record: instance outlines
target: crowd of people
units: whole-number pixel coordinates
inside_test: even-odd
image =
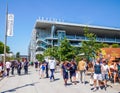
[[[28,67],[29,65],[33,66],[34,65],[36,71],[39,71],[39,77],[40,79],[45,78],[49,78],[51,83],[52,82],[55,81],[55,75],[54,77],[55,71],[57,66],[59,66],[61,70],[60,71],[61,74],[63,78],[64,84],[66,87],[68,84],[68,80],[70,80],[71,84],[72,84],[76,85],[78,82],[76,78],[78,78],[79,75],[79,83],[84,84],[86,84],[86,74],[87,70],[92,69],[91,72],[90,81],[88,81],[90,85],[93,85],[93,88],[90,89],[94,91],[101,89],[101,86],[106,90],[108,86],[107,83],[107,81],[113,81],[113,84],[119,84],[115,82],[119,82],[120,84],[120,60],[119,60],[112,62],[109,64],[108,60],[107,60],[104,58],[97,58],[95,59],[91,62],[92,66],[89,66],[86,59],[84,58],[82,58],[77,64],[75,60],[60,62],[59,65],[53,57],[52,57],[48,59],[43,61],[44,62],[39,62],[37,61],[33,63],[33,62],[31,63],[26,60],[25,60],[22,62],[18,60],[16,61],[10,61],[12,62],[7,61],[5,65],[6,70],[5,72],[3,68],[3,64],[1,61],[0,66],[0,75],[2,76],[7,75],[5,76],[9,76],[10,71],[11,69],[11,74],[14,75],[14,71],[16,68],[18,75],[21,75],[21,69],[24,68],[24,74],[28,74]],[[98,85],[97,83],[98,81]]]
[[[90,67],[89,66],[86,59],[84,58],[82,58],[77,64],[75,60],[69,61],[65,61],[60,63],[59,65],[61,69],[61,71],[60,71],[63,78],[64,84],[66,86],[68,85],[68,81],[69,79],[71,83],[75,85],[78,83],[77,79],[75,78],[78,78],[78,74],[79,76],[79,83],[84,84],[86,84],[86,78],[84,77],[86,77],[86,73],[89,68],[93,69],[91,71],[91,77],[90,75],[89,79],[92,80],[90,81],[87,81],[88,83],[94,87],[90,89],[94,91],[99,90],[104,88],[106,90],[108,86],[107,82],[109,81],[114,82],[112,83],[116,85],[116,84],[120,83],[120,60],[117,62],[113,62],[110,64],[108,64],[108,60],[104,58],[100,59],[102,58],[97,58],[91,62],[92,66]],[[40,74],[40,78],[45,78],[43,77],[49,78],[48,70],[49,68],[51,73],[50,76],[50,82],[54,81],[55,80],[54,73],[56,68],[56,64],[55,59],[53,62],[53,59],[49,59],[51,60],[44,60],[44,62],[43,62],[38,66],[39,68]],[[37,68],[36,65],[35,68]],[[46,72],[46,77],[45,75]],[[91,81],[92,81],[93,82],[91,83]],[[116,83],[117,81],[118,83]]]
[[[51,82],[55,80],[54,75],[57,63],[55,59],[52,57],[50,58],[48,59],[50,60],[45,60],[42,62],[37,62],[39,61],[34,62],[34,64],[36,71],[39,71],[40,79],[45,77],[48,78],[50,78],[50,82]],[[51,74],[50,75],[49,77],[48,71],[49,73],[49,69]],[[46,76],[45,75],[46,73]]]
[[[24,70],[24,74],[28,74],[28,70],[29,62],[28,63],[27,59],[22,60],[24,61],[17,60],[4,62],[6,63],[4,65],[3,62],[0,62],[0,76],[2,77],[9,76],[10,75],[10,71],[13,76],[16,69],[18,75],[21,75],[21,71],[22,67]]]

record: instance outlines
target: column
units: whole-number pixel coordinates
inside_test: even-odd
[[[53,48],[53,40],[55,29],[55,25],[52,25],[51,30],[51,37],[52,41],[51,39],[52,46]]]

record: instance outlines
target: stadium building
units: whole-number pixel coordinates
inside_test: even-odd
[[[37,19],[32,32],[32,37],[29,46],[29,56],[31,61],[35,61],[35,58],[36,54],[42,54],[44,50],[51,46],[59,46],[60,44],[60,40],[64,38],[65,36],[70,42],[70,44],[76,47],[81,47],[81,41],[87,40],[86,36],[85,38],[84,35],[84,31],[83,29],[87,26],[89,28],[89,32],[96,34],[97,38],[96,39],[97,42],[101,42],[111,44],[115,43],[120,44],[120,29],[118,28],[114,28],[98,26],[87,25],[71,23],[57,21],[55,20],[53,21],[49,20]]]

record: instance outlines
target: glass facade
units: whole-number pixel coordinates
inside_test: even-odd
[[[60,45],[60,41],[64,39],[66,36],[66,32],[61,30],[59,30],[58,29],[56,38],[58,38],[58,45]]]

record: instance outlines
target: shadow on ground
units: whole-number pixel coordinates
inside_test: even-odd
[[[39,82],[35,82],[35,83],[26,84],[22,86],[11,89],[4,91],[0,92],[3,93],[11,92],[11,93],[16,91],[18,89],[29,86],[35,86],[36,83],[40,83]]]
[[[55,81],[60,80],[60,78],[56,78],[56,79],[53,80]]]

